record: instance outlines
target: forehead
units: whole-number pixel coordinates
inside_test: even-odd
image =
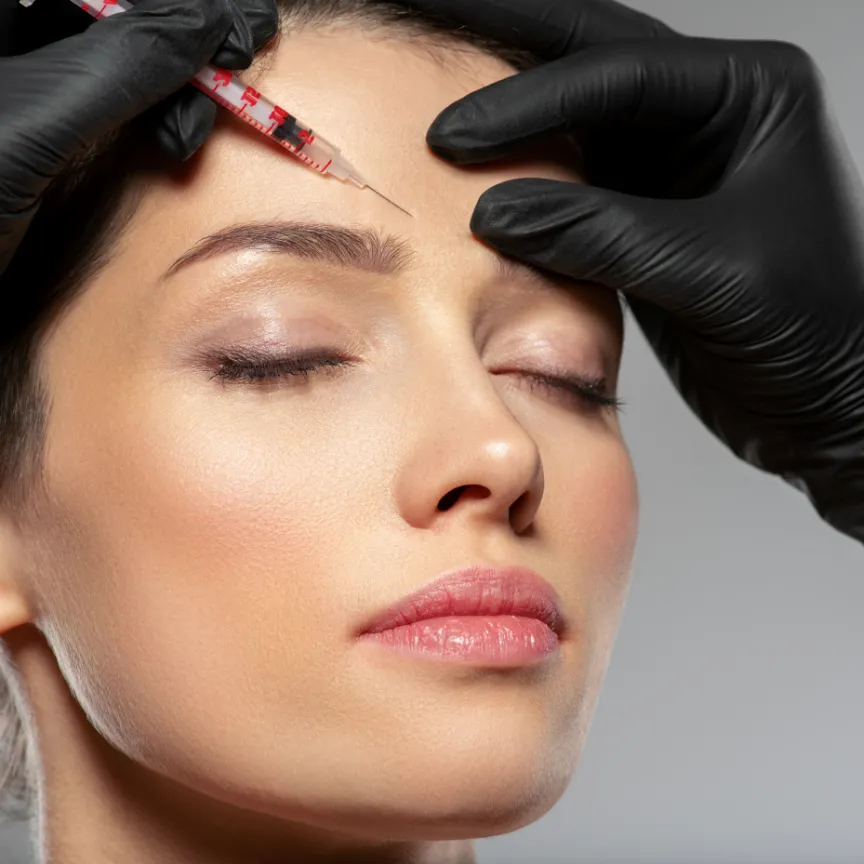
[[[469,222],[478,197],[490,186],[510,178],[529,176],[574,180],[578,177],[553,156],[467,169],[450,166],[432,154],[425,142],[426,129],[442,109],[471,91],[514,73],[509,64],[465,46],[431,52],[398,36],[364,36],[334,28],[326,33],[304,32],[288,36],[243,78],[337,146],[373,186],[412,212],[412,220],[370,192],[316,173],[226,111],[219,111],[216,128],[197,156],[173,173],[148,179],[148,193],[132,233],[136,242],[123,252],[139,274],[158,278],[157,265],[163,269],[204,236],[238,222],[281,219],[304,220],[350,226],[365,225],[406,238],[418,251],[420,259],[443,267],[448,261],[489,258],[489,251],[470,235]]]

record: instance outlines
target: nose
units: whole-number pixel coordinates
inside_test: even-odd
[[[404,519],[412,526],[426,528],[441,527],[456,521],[504,525],[517,534],[525,532],[534,521],[544,490],[543,466],[536,442],[502,400],[481,364],[476,361],[476,367],[466,373],[463,366],[458,379],[451,378],[448,386],[426,390],[423,406],[416,412],[415,436],[396,480],[397,504]]]

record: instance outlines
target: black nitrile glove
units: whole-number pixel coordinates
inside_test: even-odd
[[[512,180],[482,195],[470,225],[475,234],[503,252],[544,268],[623,292],[644,333],[685,400],[707,426],[740,457],[804,490],[827,523],[864,542],[864,219],[861,183],[831,116],[819,72],[803,49],[780,42],[686,38],[651,19],[608,0],[412,0],[411,5],[433,10],[542,55],[548,63],[478,91],[442,112],[427,135],[432,151],[458,164],[483,163],[555,133],[574,133],[582,145],[587,186],[538,179]]]
[[[112,131],[156,105],[153,115],[159,144],[180,159],[189,158],[212,131],[218,105],[187,82],[208,62],[232,70],[249,68],[255,52],[277,32],[278,15],[275,0],[142,0],[130,11],[91,24],[71,37],[64,30],[72,15],[86,25],[94,19],[68,2],[38,0],[32,8],[21,7],[17,0],[0,0],[0,80],[5,82],[0,91],[0,276],[4,271],[39,206],[40,199],[50,183],[74,157]]]

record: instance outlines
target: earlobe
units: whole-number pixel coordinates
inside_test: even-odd
[[[17,627],[33,622],[34,617],[29,604],[21,592],[12,584],[0,578],[0,637]]]
[[[33,621],[35,617],[35,608],[29,596],[29,587],[26,569],[23,565],[24,560],[21,537],[17,527],[4,513],[0,512],[0,637],[15,628]]]

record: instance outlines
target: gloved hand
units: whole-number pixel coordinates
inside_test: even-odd
[[[275,0],[142,0],[130,11],[91,24],[84,31],[31,49],[34,39],[57,32],[57,15],[68,15],[67,7],[85,23],[93,20],[71,4],[40,0],[28,10],[13,0],[0,0],[0,79],[6,83],[0,90],[0,276],[4,271],[39,206],[40,198],[50,183],[74,157],[106,135],[157,104],[153,117],[159,144],[182,160],[190,156],[212,131],[218,105],[186,82],[208,62],[232,70],[248,68],[255,52],[277,33],[278,16]]]
[[[804,50],[782,42],[686,38],[652,19],[607,0],[411,0],[414,4],[539,53],[549,62],[472,94],[444,111],[429,130],[428,143],[435,153],[459,165],[488,161],[556,133],[574,133],[582,146],[587,186],[526,178],[490,188],[480,199],[470,226],[476,235],[503,252],[543,268],[622,291],[647,338],[687,403],[713,432],[740,457],[805,491],[824,520],[851,536],[864,541],[864,219],[861,183],[832,119],[819,72]]]

